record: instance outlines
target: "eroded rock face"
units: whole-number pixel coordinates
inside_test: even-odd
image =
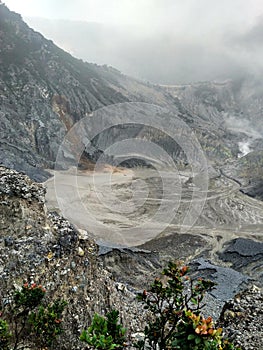
[[[259,142],[257,142],[251,152],[233,162],[226,164],[223,168],[223,172],[228,176],[233,178],[240,183],[242,192],[254,198],[262,200],[263,198],[263,157],[262,144]]]
[[[69,54],[60,49],[40,34],[29,28],[22,20],[21,16],[8,10],[6,6],[0,3],[0,44],[1,48],[0,59],[0,118],[1,122],[0,143],[0,157],[2,164],[20,171],[24,171],[37,181],[43,181],[49,175],[41,170],[43,167],[49,168],[54,165],[58,149],[66,133],[72,125],[98,108],[117,103],[129,101],[136,101],[168,105],[168,101],[164,93],[152,87],[122,75],[119,71],[105,66],[101,67],[95,64],[90,64],[74,58]],[[174,101],[174,97],[170,97],[169,101]]]
[[[127,289],[123,290],[110,278],[111,274],[102,268],[97,258],[98,247],[87,231],[78,230],[67,221],[56,213],[46,213],[44,201],[45,188],[41,185],[34,183],[26,176],[15,171],[0,167],[0,299],[1,306],[9,293],[13,291],[15,286],[20,286],[26,282],[35,282],[43,285],[47,290],[47,297],[49,301],[59,298],[66,300],[68,304],[65,313],[65,332],[60,340],[60,349],[77,349],[82,347],[78,339],[80,332],[90,321],[95,311],[102,315],[112,307],[119,309],[123,321],[130,330],[136,332],[143,321],[143,316],[134,318],[139,306],[135,300],[134,294]]]

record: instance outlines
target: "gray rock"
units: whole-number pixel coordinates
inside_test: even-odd
[[[208,261],[202,258],[193,261],[194,264],[198,264],[198,271],[208,271],[210,277],[212,281],[216,282],[217,284],[211,293],[211,295],[220,300],[225,301],[232,298],[239,292],[242,285],[244,286],[249,281],[249,277],[245,275],[230,268],[219,266],[212,264]]]
[[[263,311],[263,299],[262,290],[254,286],[244,291],[233,298],[226,303],[222,311],[218,324],[218,326],[223,327],[225,336],[229,338],[235,345],[240,347],[245,350],[257,350],[263,348],[263,334],[262,329]]]
[[[206,316],[210,315],[216,320],[218,319],[221,313],[222,308],[227,301],[235,296],[239,292],[247,288],[250,279],[249,277],[230,268],[219,266],[211,263],[203,258],[198,258],[200,259],[193,260],[191,264],[192,267],[197,266],[197,273],[194,273],[194,277],[195,276],[203,277],[212,281],[216,283],[216,286],[206,295],[204,300],[205,306],[202,311]]]
[[[263,255],[263,243],[255,240],[242,238],[238,238],[233,240],[226,243],[222,252],[218,252],[218,256],[225,262],[231,263],[233,268],[241,272],[245,272],[248,271],[251,277],[253,277],[258,284],[263,284],[263,273],[262,269]]]
[[[0,167],[0,181],[1,185],[0,198],[0,300],[1,310],[9,305],[11,301],[10,297],[15,289],[19,289],[26,282],[30,283],[34,282],[43,285],[47,290],[46,301],[51,303],[58,299],[64,299],[68,303],[65,314],[63,326],[64,332],[57,345],[61,350],[78,349],[84,348],[79,340],[80,331],[87,327],[95,312],[102,314],[113,307],[119,310],[126,327],[129,325],[130,331],[134,332],[144,327],[144,312],[137,312],[140,307],[135,299],[135,294],[127,289],[117,288],[109,272],[103,269],[97,259],[98,246],[86,231],[84,236],[65,219],[54,212],[47,213],[44,204],[44,197],[45,191],[42,185],[32,182],[26,175],[20,174],[13,170]],[[22,348],[35,349],[35,339],[31,338],[20,344]],[[76,253],[80,246],[85,253],[85,257],[80,256]]]

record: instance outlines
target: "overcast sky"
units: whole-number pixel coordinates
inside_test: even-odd
[[[263,0],[83,0],[3,0],[10,9],[22,14],[23,18],[33,27],[74,55],[88,61],[93,62],[112,65],[127,74],[151,81],[166,84],[173,84],[204,80],[220,80],[237,77],[248,72],[259,74],[263,69]]]

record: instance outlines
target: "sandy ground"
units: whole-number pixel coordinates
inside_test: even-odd
[[[134,173],[130,170],[118,170],[108,167],[96,172],[90,171],[76,171],[76,169],[71,169],[67,171],[52,171],[53,177],[45,182],[45,186],[47,187],[46,204],[49,209],[55,209],[77,226],[91,232],[97,239],[124,245],[131,245],[140,244],[149,238],[142,239],[141,235],[131,234],[124,231],[128,228],[135,226],[126,216],[123,210],[123,204],[129,200],[129,191],[128,187],[132,185]],[[126,204],[126,210],[130,211]],[[125,194],[121,188],[124,188]]]
[[[139,245],[157,236],[167,225],[171,220],[172,214],[169,208],[180,203],[180,197],[177,193],[177,186],[179,189],[178,179],[171,176],[171,184],[175,190],[173,191],[166,191],[166,197],[163,201],[163,193],[159,193],[162,186],[160,182],[147,183],[147,177],[155,179],[156,174],[151,170],[140,170],[138,174],[129,169],[118,169],[108,166],[98,171],[78,171],[74,168],[67,171],[52,171],[54,176],[44,183],[47,188],[47,208],[56,210],[80,228],[88,230],[99,240],[129,246]],[[182,175],[181,177],[184,181],[188,178]]]
[[[196,216],[198,220],[191,230],[186,232],[196,235],[202,236],[218,250],[223,243],[235,237],[255,237],[262,231],[263,215],[263,203],[250,198],[240,193],[237,184],[225,178],[215,181],[210,187],[206,194],[207,199],[203,211],[202,203],[198,197],[193,201],[192,184],[187,184],[190,177],[185,173],[175,176],[174,173],[164,172],[161,179],[153,169],[119,169],[108,166],[96,171],[80,171],[74,168],[64,171],[52,171],[53,175],[45,184],[47,188],[47,208],[56,210],[78,227],[86,230],[93,234],[98,241],[127,246],[133,246],[140,245],[154,238],[163,237],[180,231],[186,215],[190,212],[191,216]],[[189,208],[194,201],[197,205],[191,213]],[[168,185],[164,194],[164,181]],[[219,242],[217,236],[223,237]],[[198,195],[204,195],[201,190]],[[251,223],[254,229],[247,225]],[[199,207],[202,209],[199,214]]]

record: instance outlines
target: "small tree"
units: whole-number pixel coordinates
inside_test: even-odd
[[[51,347],[52,345],[60,334],[63,333],[62,320],[62,314],[67,304],[64,300],[55,300],[53,304],[50,304],[45,307],[41,304],[36,311],[31,313],[28,320],[29,324],[32,326],[32,330],[38,340],[37,342],[42,346],[46,346]]]
[[[156,278],[148,291],[145,291],[139,295],[138,299],[145,304],[144,308],[149,310],[150,318],[148,323],[144,331],[144,339],[138,342],[135,346],[140,349],[169,350],[167,349],[196,350],[211,350],[234,349],[233,345],[228,342],[223,340],[221,335],[222,329],[215,329],[211,317],[206,319],[200,315],[203,300],[205,293],[213,288],[215,284],[209,280],[199,279],[194,281],[187,276],[188,267],[176,263],[170,262],[167,268],[163,270],[163,279]]]

